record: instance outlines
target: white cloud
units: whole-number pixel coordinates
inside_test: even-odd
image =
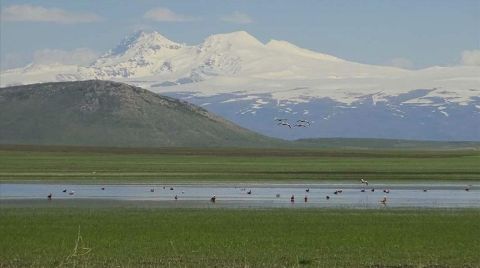
[[[56,63],[77,65],[84,66],[91,64],[99,55],[98,53],[90,49],[86,48],[78,48],[71,51],[68,51],[56,49],[44,49],[35,51],[33,55],[33,63],[40,64],[49,64]]]
[[[462,54],[461,61],[463,65],[467,65],[480,66],[480,50],[466,50],[462,52]]]
[[[87,12],[72,12],[57,8],[46,8],[41,6],[37,6],[25,4],[23,5],[12,5],[2,9],[0,17],[2,21],[23,21],[40,22],[71,23],[84,23],[95,22],[101,20],[101,17],[93,13]]]
[[[404,58],[398,57],[400,58],[395,58],[391,60],[390,61],[390,65],[396,67],[404,69],[412,69],[414,66],[413,62],[410,60],[406,58]]]
[[[239,24],[248,24],[253,23],[253,19],[248,15],[247,14],[236,11],[234,13],[221,17],[221,20],[227,22]]]
[[[167,22],[178,22],[191,21],[195,19],[192,17],[180,14],[178,14],[167,8],[158,7],[160,8],[155,8],[147,11],[144,15],[144,18],[156,21]]]

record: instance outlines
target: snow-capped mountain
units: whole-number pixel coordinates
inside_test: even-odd
[[[266,45],[244,31],[213,35],[197,45],[188,45],[174,42],[158,33],[138,32],[126,38],[116,47],[100,57],[88,67],[55,64],[46,66],[31,65],[1,73],[1,86],[39,82],[96,79],[116,80],[147,88],[156,92],[180,98],[200,105],[241,125],[272,136],[287,138],[322,137],[332,136],[462,140],[480,140],[480,66],[433,67],[421,70],[408,70],[392,67],[361,64],[301,48],[285,41],[270,40]],[[274,117],[289,118],[293,126],[298,119],[314,121],[309,128],[298,127],[293,129],[277,126]]]

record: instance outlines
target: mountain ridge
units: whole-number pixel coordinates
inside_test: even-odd
[[[137,33],[124,39],[119,46],[101,56],[92,65],[85,67],[68,65],[31,66],[2,72],[0,82],[1,86],[56,81],[72,81],[93,79],[114,80],[145,88],[154,92],[189,101],[242,126],[266,135],[287,139],[326,137],[395,138],[404,139],[449,140],[480,140],[480,66],[431,67],[419,70],[408,70],[387,66],[362,64],[301,48],[285,41],[272,40],[264,44],[245,31],[213,35],[196,45],[187,45],[172,41],[158,33]],[[310,129],[291,131],[272,127],[272,118],[286,116],[294,118],[300,117],[315,122]],[[366,130],[358,126],[370,126]]]

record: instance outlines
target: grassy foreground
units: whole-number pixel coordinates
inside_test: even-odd
[[[260,211],[246,210],[204,210],[134,209],[117,208],[109,209],[63,208],[1,208],[0,216],[0,267],[91,267],[95,266],[138,267],[143,266],[156,267],[291,267],[298,266],[335,267],[480,267],[480,211],[399,211],[269,210]],[[81,240],[78,235],[79,227]]]
[[[475,150],[457,151],[404,151],[321,149],[310,150],[302,149],[210,149],[188,148],[138,149],[71,147],[11,147],[0,146],[0,181],[23,180],[33,180],[120,181],[251,181],[338,180],[346,180],[364,178],[382,180],[480,180],[480,152]]]

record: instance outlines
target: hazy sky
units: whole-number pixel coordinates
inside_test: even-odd
[[[195,45],[211,34],[245,30],[263,42],[273,39],[288,41],[302,47],[350,60],[364,63],[402,66],[406,68],[420,68],[436,65],[456,65],[461,63],[463,52],[464,61],[478,62],[480,45],[480,0],[406,0],[402,1],[374,0],[327,1],[313,0],[289,1],[285,0],[231,1],[222,0],[160,1],[138,0],[134,1],[18,1],[1,0],[0,52],[2,68],[19,66],[31,61],[42,62],[56,61],[85,64],[97,55],[113,47],[126,35],[138,29],[155,30],[174,41]]]

